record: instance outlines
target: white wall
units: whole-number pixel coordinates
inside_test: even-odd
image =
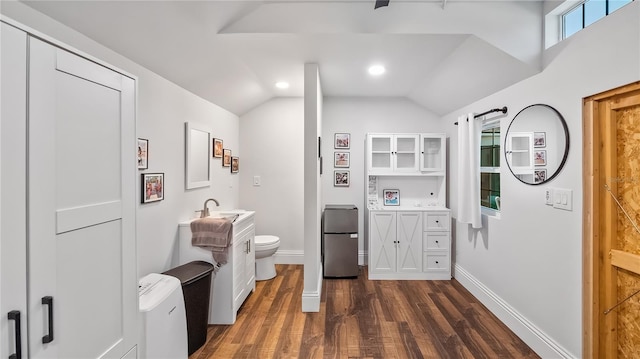
[[[323,100],[319,69],[317,64],[309,63],[304,66],[305,89],[304,100],[304,232],[304,286],[302,296],[302,312],[320,312],[320,298],[322,290],[322,269],[320,245],[320,229],[322,189],[320,183],[320,165],[317,141],[322,132]]]
[[[443,122],[451,125],[460,113],[477,112],[506,105],[510,112],[500,124],[503,136],[512,118],[519,110],[533,103],[544,103],[555,107],[567,121],[571,141],[567,163],[561,173],[547,185],[531,186],[519,182],[504,164],[501,168],[501,188],[502,210],[500,219],[484,218],[485,226],[478,234],[469,232],[466,225],[456,224],[455,253],[455,277],[543,357],[581,357],[582,273],[582,211],[582,98],[612,88],[640,80],[640,3],[636,2],[603,19],[545,52],[545,69],[537,75],[444,117]],[[544,191],[546,187],[573,189],[573,211],[556,210],[544,204]],[[451,127],[450,183],[456,183],[457,135]],[[450,191],[453,214],[457,214],[456,193],[455,188]]]
[[[165,176],[165,197],[163,201],[138,206],[137,217],[137,240],[138,272],[140,277],[151,272],[162,272],[177,264],[174,253],[177,237],[177,223],[192,217],[195,210],[202,208],[204,200],[212,196],[219,200],[223,209],[230,209],[238,207],[238,176],[230,174],[229,168],[222,168],[219,159],[212,159],[211,173],[212,177],[211,187],[186,191],[184,185],[184,121],[192,121],[210,129],[213,137],[222,138],[226,148],[232,149],[234,155],[241,155],[239,148],[239,128],[237,116],[198,97],[77,32],[41,14],[21,3],[3,1],[0,10],[2,14],[69,45],[87,54],[119,68],[137,77],[137,136],[149,140],[149,168],[139,173],[163,172]],[[133,144],[132,152],[136,152]]]
[[[240,181],[240,207],[255,211],[256,234],[269,234],[279,236],[281,242],[275,257],[276,263],[303,263],[304,233],[304,109],[303,98],[275,98],[243,115],[240,119],[240,140],[242,152],[251,155],[241,158]],[[254,176],[260,176],[260,186],[253,186]]]
[[[349,98],[327,97],[324,102],[324,108],[322,138],[322,154],[324,162],[324,173],[321,177],[323,195],[322,202],[322,207],[327,204],[355,204],[359,209],[359,263],[364,265],[366,247],[364,226],[365,202],[365,141],[366,133],[372,132],[381,133],[403,133],[446,132],[445,126],[453,126],[441,122],[438,116],[408,99],[404,98],[365,98],[353,97]],[[351,133],[350,156],[350,170],[351,182],[349,187],[333,187],[334,159],[334,138],[335,133]]]

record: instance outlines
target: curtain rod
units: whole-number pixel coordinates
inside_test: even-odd
[[[507,108],[505,105],[503,108],[495,108],[479,114],[475,115],[474,118],[478,118],[491,113],[497,112],[501,112],[504,114],[506,114],[508,109]],[[454,125],[458,125],[458,122],[455,122]],[[468,119],[467,120],[468,122]]]

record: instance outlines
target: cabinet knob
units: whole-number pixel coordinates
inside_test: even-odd
[[[439,264],[439,262],[437,261],[434,262],[437,264]]]
[[[439,220],[436,220],[435,223],[439,223]]]
[[[435,243],[439,243],[438,239],[437,241],[436,239]]]

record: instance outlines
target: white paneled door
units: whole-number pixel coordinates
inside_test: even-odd
[[[136,344],[137,278],[135,264],[135,103],[135,80],[37,39],[31,38],[29,62],[28,184],[29,258],[28,290],[29,312],[29,345],[31,358],[121,358]]]

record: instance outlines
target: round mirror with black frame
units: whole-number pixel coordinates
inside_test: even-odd
[[[567,125],[562,115],[554,107],[544,104],[535,104],[526,107],[516,114],[508,127],[505,138],[505,156],[507,165],[514,176],[523,183],[534,185],[544,184],[556,177],[563,167],[567,159],[569,148],[569,134]]]

